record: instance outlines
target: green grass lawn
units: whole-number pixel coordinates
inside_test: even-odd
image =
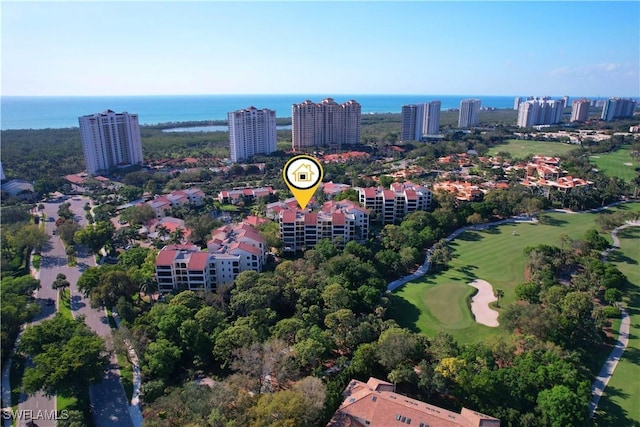
[[[77,398],[73,397],[64,397],[57,395],[56,398],[57,411],[61,411],[67,409],[67,410],[75,408],[75,407],[77,403]]]
[[[127,357],[123,352],[117,351],[116,353],[118,365],[120,371],[121,381],[123,385],[128,401],[130,402],[133,395],[133,366],[129,361]]]
[[[630,146],[624,146],[613,152],[594,155],[590,157],[590,161],[596,165],[597,169],[609,176],[616,176],[626,181],[630,181],[638,175],[633,168],[640,167],[640,162],[633,160],[630,154]]]
[[[73,319],[70,303],[70,291],[67,287],[59,291],[59,302],[58,311],[64,316],[69,319]]]
[[[561,156],[574,149],[579,148],[576,145],[558,142],[552,142],[532,140],[531,141],[525,140],[508,139],[507,143],[498,145],[489,149],[488,155],[494,156],[499,152],[510,152],[513,158],[523,158],[529,155]]]
[[[631,318],[630,338],[628,346],[612,377],[607,386],[599,404],[595,419],[597,426],[640,426],[640,266],[640,227],[633,227],[622,231],[619,235],[620,241],[620,249],[611,254],[610,259],[627,277],[629,281],[629,288],[626,293],[628,297],[624,300]]]
[[[504,296],[500,302],[500,307],[507,307],[515,301],[514,286],[525,282],[524,272],[526,259],[523,250],[526,246],[533,246],[541,244],[559,245],[559,236],[565,234],[575,239],[582,238],[587,230],[595,227],[596,213],[573,214],[554,213],[542,215],[538,224],[508,224],[480,231],[467,231],[450,243],[453,253],[453,259],[447,271],[428,275],[407,284],[391,295],[392,304],[391,315],[402,326],[432,336],[439,331],[448,332],[462,342],[479,342],[495,335],[505,335],[509,333],[501,326],[493,328],[475,323],[468,307],[468,297],[476,291],[467,284],[475,279],[485,279],[496,289],[504,289]],[[615,209],[640,210],[640,204],[635,203]],[[500,312],[504,308],[497,308],[493,302],[493,308]]]

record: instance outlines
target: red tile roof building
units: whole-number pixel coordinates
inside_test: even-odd
[[[432,201],[432,194],[430,190],[425,187],[409,182],[391,184],[390,190],[385,190],[381,187],[359,188],[359,201],[365,208],[369,210],[375,219],[384,223],[393,223],[401,220],[409,213],[419,210],[426,210],[430,209]]]
[[[368,426],[373,427],[411,426],[420,427],[500,427],[499,419],[464,408],[459,413],[451,411],[410,398],[397,393],[393,384],[370,377],[367,383],[355,380],[351,381],[343,393],[345,399],[326,427]]]
[[[369,212],[357,204],[348,200],[338,201],[332,201],[325,203],[319,212],[302,211],[296,208],[284,208],[280,210],[277,217],[280,227],[280,235],[285,251],[298,251],[313,248],[321,239],[328,239],[335,243],[337,247],[343,248],[346,243],[352,240],[362,242],[368,237],[369,229]]]
[[[469,182],[445,181],[443,182],[434,183],[433,187],[434,191],[445,191],[453,194],[458,200],[465,201],[481,201],[484,195],[478,186]]]
[[[167,245],[158,254],[156,261],[156,276],[160,292],[169,292],[180,289],[186,289],[194,291],[215,291],[219,286],[231,284],[240,272],[248,270],[261,271],[266,261],[266,241],[255,228],[248,224],[240,224],[233,226],[227,225],[214,230],[211,239],[208,243],[207,252],[202,252],[196,245]]]
[[[235,204],[242,200],[243,201],[250,201],[256,198],[261,197],[265,197],[270,195],[275,194],[274,188],[270,187],[251,188],[247,188],[232,190],[224,190],[218,193],[218,201],[221,203],[230,203]]]
[[[157,218],[161,218],[169,214],[172,207],[176,207],[191,203],[197,206],[201,206],[203,203],[203,199],[205,195],[203,191],[197,188],[189,188],[191,189],[177,190],[165,195],[156,196],[150,201],[146,202],[154,211]]]

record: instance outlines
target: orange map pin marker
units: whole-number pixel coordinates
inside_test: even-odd
[[[319,161],[313,157],[306,155],[299,155],[290,159],[286,164],[283,170],[283,177],[285,182],[293,194],[301,208],[304,210],[315,192],[322,182],[323,176],[323,170]]]

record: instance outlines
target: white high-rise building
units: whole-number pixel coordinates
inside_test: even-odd
[[[277,140],[276,131],[276,118],[275,111],[267,109],[263,109],[259,110],[252,106],[246,109],[228,113],[229,143],[231,161],[236,162],[247,159],[257,154],[269,154],[276,151],[276,144]]]
[[[437,135],[440,131],[440,119],[441,101],[437,100],[436,101],[432,101],[424,105],[423,122],[422,126],[424,134],[429,135]]]
[[[400,140],[405,142],[408,141],[420,141],[422,137],[422,120],[424,109],[424,104],[412,104],[403,106],[401,112],[402,123]]]
[[[636,101],[632,99],[615,98],[611,98],[604,103],[601,119],[606,121],[610,121],[617,118],[628,117],[633,117],[636,107]]]
[[[137,114],[119,113],[108,110],[102,113],[79,117],[80,132],[87,173],[92,174],[107,173],[117,168],[139,164],[143,163],[143,156],[140,131]]]
[[[432,101],[428,103],[404,105],[402,109],[401,141],[420,141],[427,135],[434,135],[439,133],[440,129],[440,113],[441,101]]]
[[[514,105],[513,109],[517,111],[518,111],[521,103],[523,102],[524,98],[522,97],[515,97],[514,101]]]
[[[587,99],[582,99],[572,102],[572,112],[570,122],[585,122],[588,118],[589,110],[591,102]]]
[[[556,124],[561,122],[564,108],[564,99],[552,100],[548,97],[543,97],[532,100],[529,100],[520,104],[517,123],[518,127],[529,127],[539,125],[549,125]]]
[[[331,147],[340,148],[344,145],[356,144],[360,142],[361,116],[361,105],[353,99],[341,104],[336,103],[332,98],[327,98],[318,104],[306,99],[303,103],[292,105],[292,146],[295,151],[308,147]]]
[[[479,121],[479,113],[481,106],[481,99],[466,99],[461,101],[460,105],[458,127],[461,128],[466,128],[470,127],[477,126]]]

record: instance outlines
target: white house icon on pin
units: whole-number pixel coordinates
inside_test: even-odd
[[[297,169],[293,171],[294,179],[298,182],[313,182],[313,175],[316,175],[312,170],[312,164],[301,164]]]

